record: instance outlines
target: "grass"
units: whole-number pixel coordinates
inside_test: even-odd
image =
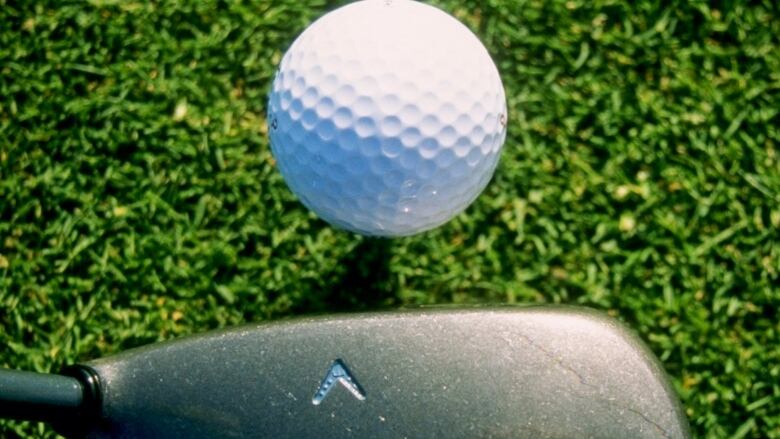
[[[472,207],[447,225],[419,236],[395,240],[371,240],[332,229],[303,208],[285,186],[269,153],[264,118],[266,94],[276,63],[297,34],[315,18],[336,5],[317,0],[20,2],[0,0],[0,366],[44,371],[151,342],[218,327],[311,312],[354,311],[433,303],[569,303],[602,309],[628,323],[646,340],[671,374],[697,437],[780,438],[780,45],[780,7],[770,0],[749,2],[555,1],[436,1],[478,33],[498,63],[507,91],[511,129],[494,181]],[[0,436],[51,437],[44,425],[2,422]]]

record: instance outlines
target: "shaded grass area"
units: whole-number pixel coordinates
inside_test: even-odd
[[[630,324],[659,356],[675,382],[697,437],[780,438],[780,157],[780,9],[774,1],[701,3],[604,1],[436,1],[459,18],[478,34],[495,58],[507,89],[511,129],[495,179],[474,205],[448,225],[419,236],[389,241],[370,240],[332,229],[304,209],[283,184],[267,145],[264,101],[273,71],[284,50],[308,23],[338,3],[313,0],[267,1],[53,2],[0,0],[0,366],[44,371],[151,342],[223,326],[313,312],[352,311],[439,303],[569,303],[602,309]],[[3,437],[53,435],[44,426],[21,423],[1,423]]]

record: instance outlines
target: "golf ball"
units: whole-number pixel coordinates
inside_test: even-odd
[[[272,153],[286,182],[303,203],[323,219],[340,228],[371,236],[406,236],[441,225],[465,209],[481,193],[494,172],[506,134],[507,117],[505,95],[499,73],[485,47],[469,29],[439,8],[408,0],[364,0],[336,9],[311,24],[295,41],[283,57],[269,96],[268,123]]]

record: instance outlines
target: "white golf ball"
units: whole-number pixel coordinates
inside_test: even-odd
[[[316,20],[294,42],[281,61],[269,97],[268,123],[272,151],[284,180],[305,205],[332,225],[362,234],[377,236],[405,236],[434,228],[461,212],[481,193],[494,172],[506,134],[506,99],[499,73],[484,46],[468,28],[440,9],[410,0],[365,0],[346,5]]]

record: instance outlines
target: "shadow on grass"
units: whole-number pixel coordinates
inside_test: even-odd
[[[339,312],[351,312],[378,310],[396,306],[398,302],[395,292],[395,285],[390,275],[389,265],[392,254],[393,241],[388,239],[374,238],[366,238],[340,261],[339,268],[329,275],[330,280],[321,291],[315,291],[295,308],[291,314],[313,314]]]

